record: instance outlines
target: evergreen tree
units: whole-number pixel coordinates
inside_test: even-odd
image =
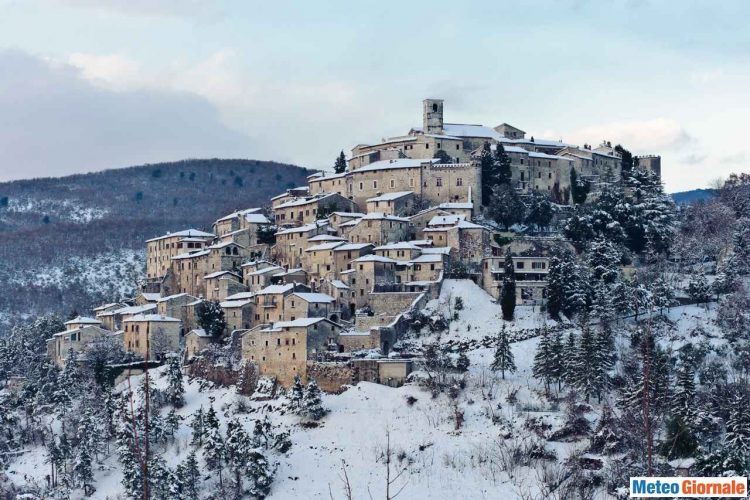
[[[592,374],[596,388],[595,390],[598,402],[601,402],[602,394],[606,394],[609,389],[611,381],[609,373],[612,369],[614,365],[614,361],[615,346],[613,337],[608,325],[602,324],[598,330],[595,340],[595,351]]]
[[[495,164],[489,142],[485,142],[482,147],[479,159],[482,183],[481,189],[482,205],[486,207],[489,206],[493,193],[493,189],[496,185],[495,181],[496,177],[495,172]]]
[[[619,278],[620,272],[621,255],[610,241],[600,236],[589,243],[586,255],[586,261],[591,270],[592,277],[597,280],[609,285],[613,284]]]
[[[227,325],[224,312],[219,303],[215,301],[202,301],[196,309],[197,324],[207,333],[215,338],[222,336],[226,329]]]
[[[524,221],[525,217],[526,207],[516,191],[508,184],[501,184],[492,189],[490,198],[487,205],[487,216],[507,230],[513,225]]]
[[[664,309],[668,309],[677,304],[675,297],[675,293],[674,289],[664,275],[660,275],[654,282],[652,288],[653,303],[655,307],[657,307],[662,315],[664,314]]]
[[[334,171],[337,175],[345,172],[347,167],[346,157],[345,156],[343,150],[342,150],[339,155],[336,159],[334,166]]]
[[[570,178],[571,194],[573,202],[578,205],[585,203],[585,202],[590,190],[590,185],[587,181],[578,178],[578,175],[574,167],[571,167],[570,174]]]
[[[503,281],[501,296],[501,306],[503,314],[503,319],[506,321],[512,321],[514,316],[514,312],[516,304],[516,285],[514,265],[510,249],[508,249],[505,257]]]
[[[580,389],[585,396],[586,402],[588,402],[591,395],[596,394],[599,390],[598,383],[602,377],[600,373],[602,370],[598,365],[596,340],[591,329],[585,324],[582,329],[581,337],[575,357],[575,386]]]
[[[694,455],[698,448],[698,442],[692,430],[683,420],[680,416],[673,416],[667,421],[666,431],[666,435],[661,447],[662,454],[669,459],[675,458],[690,457]]]
[[[311,378],[308,383],[306,389],[302,403],[302,414],[313,420],[320,420],[327,412],[322,403],[321,392],[315,380]]]
[[[497,143],[495,146],[494,165],[494,176],[493,183],[494,185],[505,184],[510,184],[512,179],[511,159],[510,159],[501,143]]]
[[[76,458],[73,471],[80,485],[83,489],[86,496],[90,495],[92,492],[93,475],[92,462],[92,454],[85,442],[78,444]]]
[[[675,385],[675,389],[672,398],[671,412],[681,418],[682,422],[692,426],[696,419],[695,408],[695,380],[694,382],[695,373],[693,367],[688,363],[683,361],[678,371]]]
[[[578,346],[574,332],[571,330],[568,335],[563,351],[563,380],[567,383],[573,385],[576,383],[578,376],[577,368],[578,368],[577,362]]]
[[[289,410],[296,414],[301,414],[302,408],[302,404],[304,396],[304,388],[298,375],[295,375],[293,384],[289,391],[288,395],[289,403]]]
[[[711,297],[711,290],[705,275],[702,270],[701,272],[692,276],[688,284],[688,294],[692,300],[699,304],[707,304]]]
[[[527,204],[525,221],[527,225],[534,226],[540,231],[547,229],[552,221],[554,213],[554,208],[548,196],[538,192],[532,192]]]
[[[555,361],[553,356],[553,340],[550,335],[549,331],[545,325],[542,331],[540,339],[534,359],[532,370],[534,377],[543,381],[545,386],[545,391],[548,395],[550,383],[555,379],[555,369],[554,365]]]
[[[455,365],[455,369],[459,372],[463,373],[467,371],[470,365],[470,361],[466,353],[462,350],[459,354],[456,360]]]
[[[218,473],[220,487],[223,487],[222,473],[224,465],[225,449],[223,440],[219,430],[218,422],[214,425],[207,422],[203,446],[203,456],[206,468],[210,471]]]
[[[750,403],[744,394],[739,393],[735,395],[730,404],[729,415],[726,426],[725,444],[728,449],[734,456],[745,457],[746,463],[745,470],[737,472],[744,473],[747,471],[748,463],[750,460]]]
[[[248,469],[247,473],[251,483],[246,491],[254,498],[264,498],[268,495],[273,478],[273,468],[264,455],[258,449],[254,449],[250,453],[248,464]]]
[[[181,465],[178,475],[181,488],[181,494],[188,500],[198,500],[201,480],[199,467],[195,451],[193,450]]]
[[[192,436],[191,445],[201,447],[203,443],[203,437],[205,432],[204,427],[204,414],[202,405],[193,415],[190,425],[192,432]]]
[[[175,408],[181,408],[184,404],[184,398],[185,390],[183,385],[182,372],[180,365],[179,360],[175,355],[169,358],[167,375],[168,379],[166,393],[167,402]]]
[[[514,357],[506,331],[505,325],[503,325],[500,331],[498,341],[498,345],[494,355],[494,359],[491,365],[491,369],[494,371],[501,371],[502,377],[504,380],[506,371],[512,373],[516,371],[516,367]]]
[[[558,330],[555,334],[551,344],[550,354],[549,371],[552,379],[558,383],[558,392],[565,377],[565,350],[562,331]]]
[[[244,492],[243,483],[243,478],[247,470],[252,446],[250,438],[244,430],[239,422],[235,419],[228,423],[225,444],[225,451],[226,461],[232,474],[232,481],[235,492],[235,498],[242,498]]]
[[[743,216],[738,219],[736,228],[733,234],[732,247],[733,251],[732,255],[732,259],[736,266],[734,270],[738,275],[742,276],[750,274],[750,212],[744,211]]]

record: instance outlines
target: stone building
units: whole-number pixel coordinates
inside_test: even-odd
[[[410,231],[409,220],[406,218],[387,215],[380,212],[367,213],[364,217],[340,225],[340,230],[345,237],[350,241],[354,243],[370,243],[374,245],[382,245],[391,242],[395,242],[409,239]]]
[[[284,268],[278,266],[266,261],[253,261],[241,265],[243,282],[250,291],[256,292],[272,284],[276,284],[281,278],[278,276],[284,273]]]
[[[185,354],[184,358],[186,362],[188,362],[198,355],[215,340],[210,334],[206,333],[204,329],[192,329],[185,335]]]
[[[292,225],[297,226],[312,223],[319,219],[327,217],[328,214],[338,211],[353,211],[354,205],[351,200],[337,193],[317,193],[312,195],[299,198],[294,198],[290,200],[273,207],[274,216],[277,225]]]
[[[139,355],[145,359],[154,360],[161,359],[166,353],[179,352],[181,323],[179,319],[169,317],[156,314],[139,314],[123,320],[123,341],[125,350]]]
[[[220,306],[224,312],[225,318],[227,325],[227,334],[237,330],[249,329],[256,325],[255,318],[256,310],[255,295],[247,292],[233,295],[220,302]]]
[[[210,301],[221,301],[231,295],[248,290],[243,283],[240,275],[231,271],[218,271],[204,276],[206,294],[205,298]]]
[[[324,293],[300,292],[294,292],[284,297],[284,320],[291,321],[302,318],[330,318],[334,311],[334,298]]]
[[[320,235],[329,234],[329,225],[327,221],[315,221],[315,222],[296,227],[284,229],[276,233],[276,244],[272,250],[272,254],[279,264],[288,267],[300,267],[302,261],[304,249],[309,248],[308,239]]]
[[[118,309],[107,311],[96,316],[101,321],[103,326],[108,330],[115,331],[123,329],[123,321],[136,315],[155,313],[157,309],[157,304],[145,304],[147,305],[131,306],[126,306]]]
[[[341,326],[325,318],[302,318],[292,321],[280,321],[270,325],[258,327],[242,333],[242,354],[244,359],[254,362],[258,366],[260,376],[273,376],[281,386],[288,387],[293,384],[295,376],[299,376],[305,382],[307,378],[307,361],[316,359],[325,352],[338,350],[338,336],[341,331]]]
[[[398,191],[382,194],[382,195],[367,199],[367,213],[381,212],[387,215],[404,216],[410,215],[413,209],[415,202],[415,195],[413,191]]]
[[[374,245],[370,243],[346,243],[343,245],[337,246],[334,250],[334,267],[336,271],[335,276],[340,279],[343,272],[350,270],[353,268],[352,262],[356,259],[373,253]]]
[[[70,351],[81,352],[91,343],[102,340],[113,332],[101,328],[102,322],[96,319],[79,316],[64,323],[65,327],[64,331],[54,334],[52,338],[47,340],[47,353],[49,358],[60,368],[64,367]]]
[[[147,280],[151,283],[158,283],[166,276],[171,264],[172,258],[180,254],[197,251],[202,249],[209,245],[215,236],[213,234],[192,229],[172,233],[146,241],[147,251]]]
[[[180,320],[184,329],[183,332],[190,327],[191,322],[190,305],[199,299],[198,298],[185,293],[178,294],[165,297],[158,299],[156,311],[158,315],[176,318]]]

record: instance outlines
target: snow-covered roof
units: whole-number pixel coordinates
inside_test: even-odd
[[[216,220],[217,223],[237,218],[243,215],[251,214],[259,212],[262,208],[251,208],[248,209],[236,211],[230,214],[220,218]]]
[[[255,224],[269,224],[270,222],[266,217],[266,216],[260,213],[252,213],[248,214],[245,214],[245,218],[248,223]]]
[[[358,258],[353,260],[355,262],[360,262],[358,263],[366,262],[370,262],[393,263],[399,263],[396,260],[386,257],[373,254],[369,254]]]
[[[369,246],[374,246],[370,243],[348,243],[341,246],[336,247],[334,251],[336,252],[341,251],[349,251],[360,250]]]
[[[443,216],[435,216],[428,222],[428,226],[436,226],[455,225],[459,222],[466,219],[464,215],[445,215]]]
[[[420,240],[412,240],[411,243],[417,246],[422,247],[429,247],[433,246],[433,241],[428,239],[422,239]]]
[[[426,247],[420,248],[423,254],[428,254],[449,255],[452,248],[448,247]]]
[[[307,232],[319,229],[328,225],[327,221],[320,222],[319,220],[315,222],[311,223],[300,226],[290,228],[277,232],[276,235],[281,235],[294,233]]]
[[[402,222],[407,222],[410,220],[407,218],[394,216],[392,215],[386,214],[382,212],[370,212],[360,219],[358,220],[386,220]]]
[[[67,335],[78,332],[95,331],[104,334],[109,332],[97,325],[91,324],[90,325],[86,325],[76,328],[59,332],[52,335],[54,337],[58,337]]]
[[[461,229],[487,229],[485,227],[468,221],[462,220],[455,226]]]
[[[75,318],[65,322],[64,325],[77,324],[84,324],[97,325],[101,324],[101,321],[89,317],[79,316]]]
[[[171,258],[173,260],[179,260],[206,256],[210,254],[210,250],[202,250],[195,252],[189,252],[177,255]]]
[[[224,248],[231,245],[235,245],[241,248],[245,248],[245,247],[236,243],[232,241],[223,241],[225,242],[216,243],[206,248],[211,249],[219,249]]]
[[[346,239],[342,237],[330,235],[322,234],[324,235],[317,235],[307,239],[308,242],[333,241],[346,241]]]
[[[254,299],[244,299],[242,300],[226,300],[219,303],[220,307],[225,308],[230,308],[243,307],[254,302]]]
[[[697,461],[693,458],[679,458],[681,459],[676,459],[668,462],[669,465],[674,468],[690,468],[694,466]]]
[[[225,275],[231,275],[240,278],[237,274],[231,271],[223,270],[225,271],[219,271],[205,275],[203,279],[210,279]]]
[[[93,309],[96,312],[101,311],[119,306],[122,306],[122,304],[117,302],[113,302],[115,303],[110,303],[104,304]]]
[[[164,302],[188,295],[187,293],[178,293],[180,294],[175,294],[168,296],[159,298],[157,301],[159,303]]]
[[[383,160],[372,163],[354,170],[354,173],[361,172],[391,169],[412,168],[421,166],[424,163],[434,163],[440,161],[436,159],[421,159],[399,158],[401,159]]]
[[[162,296],[158,293],[147,292],[143,292],[139,294],[141,296],[146,300],[150,302],[156,302]]]
[[[273,324],[273,329],[289,328],[298,327],[308,327],[314,324],[318,323],[322,321],[331,321],[327,319],[319,317],[320,318],[301,318],[289,321],[285,321],[277,322]]]
[[[306,252],[322,251],[331,250],[343,244],[343,241],[334,241],[332,242],[322,243],[307,248],[305,251]]]
[[[321,293],[301,292],[296,292],[291,295],[297,296],[303,300],[310,303],[330,303],[334,302],[334,298],[326,294]]]
[[[156,309],[157,306],[154,304],[144,304],[146,305],[134,306],[127,306],[108,313],[103,314],[102,316],[107,315],[114,315],[118,314],[120,315],[139,314]]]
[[[336,288],[341,289],[350,289],[350,287],[342,281],[340,280],[335,279],[330,281],[331,285]]]
[[[448,202],[446,203],[442,203],[437,207],[440,209],[469,209],[469,210],[473,209],[473,203],[469,202]]]
[[[335,174],[325,175],[321,172],[319,172],[318,175],[313,174],[307,178],[315,182],[320,181],[324,181],[337,179],[341,178],[346,177],[347,173],[345,172],[339,174]]]
[[[181,320],[175,318],[162,315],[158,314],[138,314],[136,315],[124,320],[124,322],[141,322],[145,321],[156,322],[181,322]]]
[[[563,160],[571,161],[569,157],[556,155],[552,155],[539,152],[529,152],[529,157],[546,159]]]
[[[431,263],[442,262],[443,258],[442,254],[424,254],[407,262],[411,264],[416,263]]]
[[[355,212],[349,212],[337,211],[332,213],[332,215],[334,214],[343,217],[360,218],[365,216],[367,214],[363,213]]]
[[[285,284],[283,285],[270,285],[266,287],[257,293],[257,295],[278,294],[282,294],[294,289],[294,284]]]
[[[199,337],[204,338],[210,338],[211,336],[210,334],[206,333],[206,331],[205,330],[201,328],[197,328],[190,331],[187,335],[194,334]]]
[[[334,193],[320,193],[315,195],[307,197],[303,197],[285,202],[273,208],[276,209],[289,208],[304,205],[311,203],[317,202],[329,197],[334,196]]]
[[[574,147],[574,145],[563,142],[559,140],[552,140],[548,139],[536,138],[532,141],[531,138],[517,139],[511,139],[502,137],[499,141],[504,143],[504,146],[506,143],[513,144],[525,144],[530,146],[553,147],[557,147],[561,148],[568,147]]]
[[[502,135],[490,127],[477,124],[464,124],[444,123],[443,130],[447,135],[464,138],[465,137],[476,137],[488,139],[500,140],[502,139]]]
[[[380,250],[421,250],[420,248],[411,242],[405,241],[407,242],[394,242],[379,246],[374,249],[375,251]]]
[[[233,294],[229,296],[227,296],[225,300],[229,301],[234,300],[244,300],[252,298],[255,296],[255,292],[238,292],[240,293]]]
[[[188,229],[186,230],[180,231],[172,233],[168,233],[162,236],[146,240],[148,242],[157,241],[163,239],[175,237],[191,237],[208,238],[212,238],[216,236],[214,234],[201,231],[194,229]]]
[[[401,191],[397,192],[385,193],[379,196],[374,197],[366,200],[368,202],[394,201],[400,198],[406,197],[414,194],[414,191]]]
[[[284,271],[283,267],[277,266],[270,266],[272,267],[268,267],[260,269],[250,273],[248,273],[248,276],[254,276],[266,274],[271,273],[283,273]]]

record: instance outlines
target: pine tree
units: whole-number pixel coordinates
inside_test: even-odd
[[[698,304],[706,304],[710,299],[711,290],[705,275],[702,270],[701,272],[693,276],[689,282],[687,291],[689,296]]]
[[[512,179],[511,159],[510,159],[501,143],[496,143],[495,148],[493,171],[494,175],[493,184],[497,185],[502,184],[510,184]]]
[[[568,335],[563,351],[563,364],[564,368],[563,373],[563,380],[570,385],[575,385],[577,378],[577,367],[578,369],[577,360],[578,347],[574,332],[571,330]]]
[[[498,345],[494,355],[494,359],[491,365],[491,369],[494,371],[501,371],[502,377],[504,380],[506,371],[512,373],[516,371],[516,367],[514,357],[506,331],[505,325],[503,325],[499,334]]]
[[[574,203],[579,205],[585,203],[587,197],[590,190],[590,184],[586,181],[578,178],[575,168],[571,167],[570,176],[571,195]]]
[[[726,446],[733,455],[745,457],[745,461],[750,461],[750,403],[744,394],[738,393],[734,397],[730,404],[729,416],[726,426],[726,433],[724,441]],[[743,473],[746,471],[738,471]]]
[[[514,312],[516,304],[516,285],[514,265],[509,248],[505,257],[502,291],[501,300],[501,306],[503,314],[503,319],[506,321],[512,321],[514,316]]]
[[[750,273],[750,218],[747,212],[744,212],[744,216],[738,219],[736,228],[733,235],[733,252],[732,256],[736,266],[734,270],[738,275],[743,276]]]
[[[549,394],[549,389],[550,383],[554,378],[554,360],[552,350],[553,347],[549,332],[546,326],[542,330],[540,339],[534,359],[532,370],[534,376],[544,382],[545,390],[546,394]]]
[[[201,447],[203,443],[204,429],[204,416],[203,407],[201,406],[193,415],[190,425],[192,432],[192,436],[191,445]]]
[[[79,484],[84,490],[84,494],[87,496],[92,493],[93,473],[92,464],[92,454],[86,442],[78,444],[76,458],[73,471]]]
[[[467,371],[470,365],[470,361],[466,353],[462,350],[459,354],[456,360],[455,365],[455,369],[459,372],[463,373]]]
[[[181,485],[181,494],[188,500],[198,500],[201,480],[199,467],[195,451],[193,450],[183,462],[181,465],[179,472],[179,481]]]
[[[607,325],[600,325],[595,340],[595,350],[594,369],[593,376],[596,389],[597,400],[601,403],[602,394],[609,390],[611,380],[609,374],[614,365],[614,358],[615,348],[613,336],[611,331]]]
[[[607,284],[612,284],[619,278],[621,255],[610,241],[600,236],[589,243],[586,255],[586,260],[591,270],[593,278]]]
[[[221,337],[224,333],[227,327],[224,312],[219,303],[214,301],[204,301],[199,304],[196,310],[197,323],[205,332],[215,338]]]
[[[337,158],[336,158],[334,166],[334,171],[337,175],[345,172],[347,167],[346,157],[345,156],[343,150],[342,150]]]
[[[688,362],[683,362],[679,368],[675,385],[675,389],[671,399],[671,412],[680,418],[686,424],[692,426],[696,422],[695,399],[695,372],[692,366]]]
[[[660,275],[655,281],[652,287],[652,293],[654,306],[657,307],[663,316],[665,307],[667,310],[676,304],[674,288],[673,288],[664,275]]]
[[[206,467],[209,471],[218,473],[220,487],[223,487],[222,470],[223,472],[225,451],[223,439],[219,431],[218,421],[216,425],[207,425],[204,439],[203,450],[203,456]]]
[[[479,159],[482,180],[481,193],[483,206],[489,206],[495,184],[495,164],[489,142],[485,142],[482,148]]]
[[[559,391],[565,376],[565,367],[563,335],[561,331],[558,330],[551,344],[550,355],[550,361],[549,368],[552,379],[557,382]]]
[[[251,483],[247,491],[253,498],[264,498],[268,495],[273,478],[273,470],[271,465],[263,454],[256,449],[250,452],[247,473]]]
[[[166,393],[167,402],[175,408],[181,408],[184,404],[184,398],[185,390],[183,384],[182,371],[180,365],[179,360],[175,355],[169,358],[167,375],[168,379]]]
[[[575,386],[580,389],[585,396],[586,402],[588,402],[591,395],[596,394],[598,390],[601,368],[598,364],[597,353],[597,345],[592,330],[587,325],[583,325],[582,331],[580,340],[574,362],[576,366]]]
[[[544,231],[549,227],[554,215],[554,208],[548,195],[537,192],[532,192],[527,201],[525,223],[530,226],[535,226],[538,231]]]
[[[232,474],[232,480],[235,491],[235,498],[242,498],[244,492],[243,487],[243,477],[246,471],[252,448],[250,438],[244,430],[237,419],[228,422],[225,443],[225,453],[226,461]]]
[[[302,408],[302,403],[304,395],[304,388],[298,375],[295,375],[293,384],[289,391],[288,395],[289,403],[288,403],[290,411],[296,414],[301,414]]]
[[[320,390],[315,380],[311,378],[307,385],[302,404],[303,410],[302,414],[314,420],[320,420],[328,411],[323,407]]]

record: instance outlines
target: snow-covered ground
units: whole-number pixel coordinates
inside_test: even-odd
[[[511,344],[518,370],[504,378],[489,369],[495,349],[480,346],[469,351],[470,369],[464,376],[465,386],[454,399],[444,392],[435,397],[415,382],[397,389],[363,382],[338,395],[324,395],[324,404],[330,411],[314,429],[301,426],[301,418],[285,411],[285,397],[260,402],[236,394],[234,388],[201,388],[198,380],[186,382],[186,405],[177,412],[184,417],[174,442],[162,453],[172,468],[190,452],[189,416],[199,408],[214,405],[225,429],[227,419],[237,417],[251,433],[255,420],[268,415],[275,426],[291,431],[292,448],[284,455],[269,455],[279,463],[269,499],[344,499],[346,477],[354,498],[384,498],[386,485],[385,447],[389,436],[392,455],[390,494],[404,488],[399,498],[455,499],[460,498],[540,498],[541,470],[545,464],[555,467],[551,461],[509,466],[512,449],[539,444],[562,461],[573,452],[586,448],[587,440],[575,442],[551,442],[538,436],[530,424],[545,425],[544,437],[563,426],[564,406],[546,400],[539,382],[532,377],[532,364],[539,338],[529,338]],[[499,304],[471,282],[447,280],[440,299],[429,302],[426,313],[448,312],[448,307],[459,295],[465,304],[457,320],[451,322],[450,331],[441,335],[439,339],[480,339],[497,334],[503,323]],[[667,314],[672,324],[659,341],[676,348],[690,339],[692,331],[700,325],[710,336],[718,333],[712,322],[715,311],[696,306],[675,307]],[[44,461],[44,450],[36,447],[18,458],[9,468],[9,475],[15,483],[34,482],[42,484],[48,468]],[[117,498],[121,479],[120,467],[111,445],[111,454],[96,471],[96,499]],[[517,321],[505,323],[509,331],[537,329],[547,321],[543,312],[530,308],[517,308]],[[166,386],[165,368],[154,370],[158,387]],[[594,403],[586,417],[594,424],[602,409]],[[236,414],[236,402],[244,399],[250,411]],[[216,478],[207,474],[203,491],[209,491]],[[139,384],[140,375],[131,379],[133,388]],[[460,429],[456,424],[456,414],[462,414]]]

